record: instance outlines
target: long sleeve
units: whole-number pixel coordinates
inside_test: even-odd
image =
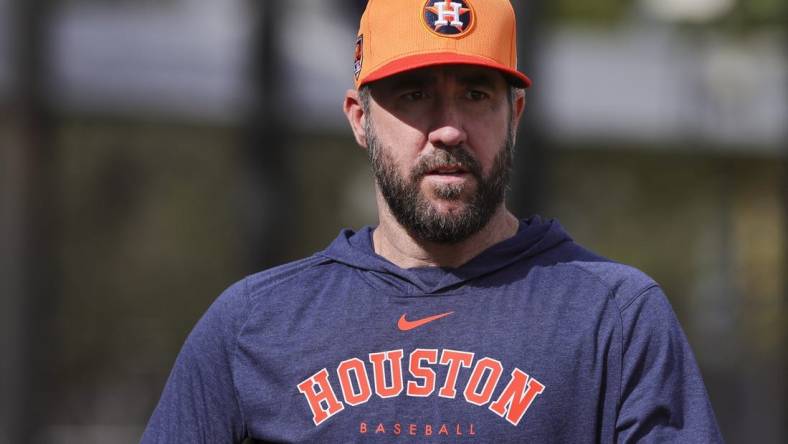
[[[623,349],[621,395],[616,425],[617,443],[644,443],[661,442],[688,443],[718,443],[722,440],[700,372],[689,345],[667,300],[658,286],[652,286],[631,300],[622,309],[623,337]]]
[[[236,346],[236,339],[244,318],[244,313],[248,310],[243,281],[227,289],[211,306],[189,335],[177,358],[158,405],[149,421],[141,442],[145,444],[162,443],[208,443],[212,444],[242,442],[246,434],[245,422],[233,379],[232,364]]]

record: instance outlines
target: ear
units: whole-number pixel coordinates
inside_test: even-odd
[[[526,105],[525,90],[523,89],[517,89],[515,95],[513,104],[514,110],[513,117],[514,121],[514,125],[515,129],[519,124]]]
[[[344,99],[343,108],[352,130],[355,138],[358,145],[364,148],[368,148],[365,131],[365,119],[368,117],[364,111],[360,101],[358,90],[352,89],[347,91]]]

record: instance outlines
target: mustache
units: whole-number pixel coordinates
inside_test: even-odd
[[[417,181],[429,173],[429,172],[439,168],[453,166],[460,166],[478,179],[481,179],[481,167],[478,162],[465,148],[460,147],[449,150],[440,148],[436,149],[434,153],[423,157],[414,168],[411,175],[412,180]]]

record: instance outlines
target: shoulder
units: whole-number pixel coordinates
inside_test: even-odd
[[[200,320],[192,335],[196,334],[202,330],[210,331],[210,335],[214,335],[218,329],[230,337],[237,335],[241,330],[243,325],[254,310],[263,295],[278,291],[284,286],[290,285],[297,286],[301,284],[308,273],[323,264],[331,262],[331,260],[317,254],[309,257],[274,267],[245,277],[237,281],[225,289],[214,301]]]
[[[655,289],[659,289],[657,282],[647,274],[635,267],[617,262],[597,254],[572,241],[566,242],[549,252],[549,257],[544,259],[566,269],[570,269],[582,274],[595,281],[606,290],[609,298],[613,299],[620,310],[624,310],[641,296]]]
[[[312,255],[312,256],[280,265],[248,276],[234,285],[242,288],[250,304],[254,304],[260,296],[290,285],[298,286],[303,285],[305,280],[311,280],[314,273],[323,273],[323,267],[334,262],[333,260],[319,253]]]

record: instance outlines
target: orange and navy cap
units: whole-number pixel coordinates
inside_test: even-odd
[[[361,21],[356,44],[354,69],[356,87],[396,74],[423,67],[451,64],[466,64],[492,68],[502,71],[517,86],[525,88],[531,86],[531,80],[517,69],[516,27],[515,16],[510,0],[369,0]]]

